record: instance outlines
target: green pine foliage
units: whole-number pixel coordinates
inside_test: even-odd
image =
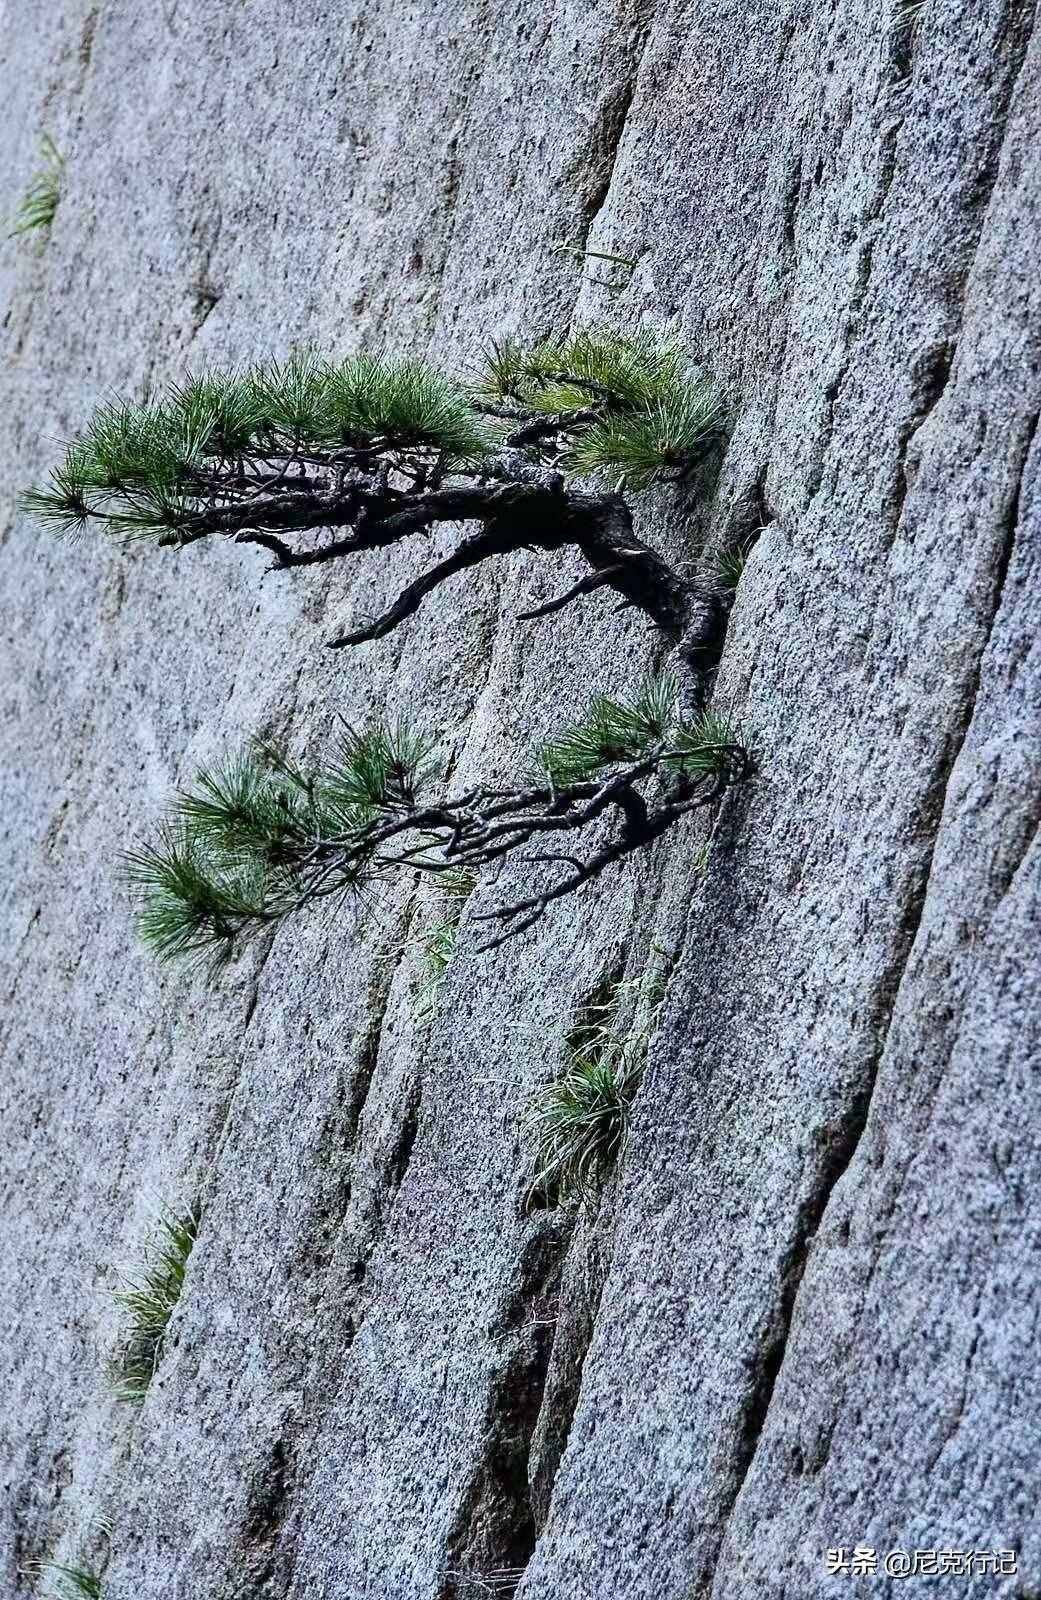
[[[13,219],[13,225],[8,237],[12,238],[35,231],[48,229],[51,225],[60,200],[64,166],[64,160],[50,136],[45,133],[41,138],[42,166],[33,177]]]
[[[567,461],[573,471],[584,474],[621,472],[631,489],[646,489],[667,470],[682,471],[702,458],[708,446],[719,436],[721,417],[719,398],[714,388],[705,382],[676,384],[638,408],[613,411],[577,437]]]
[[[418,452],[438,457],[443,467],[475,465],[493,446],[491,431],[473,409],[463,385],[415,360],[359,355],[331,363],[310,352],[238,374],[211,373],[172,385],[159,404],[138,405],[115,399],[100,406],[46,485],[23,496],[24,509],[58,531],[78,532],[92,519],[116,535],[153,537],[169,542],[204,530],[206,512],[238,501],[245,488],[277,478],[276,462],[306,463],[314,452],[324,455],[345,448],[405,457]]]
[[[645,329],[627,337],[602,330],[585,330],[571,336],[550,339],[529,345],[513,337],[494,342],[484,351],[477,384],[479,394],[549,413],[585,408],[600,401],[632,409],[647,405],[684,380],[685,362],[676,346]]]
[[[45,484],[23,496],[24,509],[55,531],[76,534],[92,522],[117,537],[180,544],[222,527],[219,514],[248,509],[251,497],[290,489],[300,507],[304,529],[319,525],[312,499],[328,494],[340,468],[351,465],[369,472],[380,462],[417,485],[446,472],[477,475],[511,426],[486,414],[506,404],[510,415],[563,415],[554,453],[560,465],[574,474],[623,473],[630,487],[638,490],[701,459],[722,428],[719,395],[703,375],[690,369],[675,346],[645,331],[626,337],[593,330],[527,347],[509,338],[488,349],[478,383],[468,385],[416,359],[363,354],[330,361],[311,350],[239,372],[208,372],[170,385],[159,400],[141,405],[117,398],[102,403]]]
[[[651,674],[634,696],[620,701],[604,696],[594,696],[584,717],[541,746],[537,755],[538,764],[556,790],[587,781],[615,763],[636,761],[660,751],[665,762],[690,773],[716,771],[738,740],[736,732],[718,713],[704,712],[688,723],[677,718],[675,681],[670,674]]]
[[[678,348],[643,329],[628,337],[594,330],[529,346],[511,337],[494,343],[485,352],[477,392],[493,399],[552,414],[593,410],[597,413],[576,430],[563,460],[575,474],[622,473],[631,489],[645,489],[667,471],[680,471],[699,459],[722,431],[722,408],[717,390],[703,375],[690,370]]]
[[[187,1263],[198,1236],[201,1214],[197,1204],[181,1214],[162,1211],[141,1265],[127,1277],[114,1298],[128,1317],[128,1327],[122,1347],[110,1365],[109,1376],[116,1399],[136,1404],[142,1403],[163,1354],[168,1324],[183,1290]]]
[[[138,902],[137,928],[143,943],[160,959],[204,959],[218,965],[230,958],[238,941],[293,912],[305,899],[344,897],[358,891],[368,879],[366,837],[374,825],[410,811],[436,770],[430,759],[431,741],[400,722],[342,734],[327,765],[311,778],[273,746],[260,743],[244,756],[201,770],[192,789],[180,792],[156,843],[130,851],[124,857],[126,875]]]
[[[725,773],[736,749],[743,748],[741,731],[728,714],[706,708],[690,722],[677,724],[669,733],[668,748],[663,757],[663,764],[690,777],[705,777],[720,776]]]
[[[266,871],[264,861],[241,852],[223,852],[183,821],[163,826],[155,844],[128,851],[124,858],[127,881],[138,898],[137,932],[145,946],[161,960],[209,958],[218,965],[231,957],[236,940],[287,913],[293,904],[288,885],[282,887],[275,863]],[[228,831],[234,826],[234,819],[228,818]],[[183,796],[185,803],[198,797]]]
[[[473,411],[460,384],[414,360],[392,362],[377,356],[359,356],[330,368],[326,400],[335,438],[345,444],[367,444],[382,438],[399,447],[429,446],[458,463],[479,460],[489,447],[489,433]]]
[[[428,793],[436,776],[431,740],[400,721],[342,733],[328,761],[309,775],[272,746],[259,743],[243,756],[202,769],[192,787],[179,793],[157,839],[125,854],[125,871],[137,903],[137,930],[146,947],[160,959],[224,963],[242,941],[314,900],[346,899],[393,872],[410,869],[436,874],[443,901],[442,913],[421,938],[424,968],[423,996],[428,1009],[455,949],[457,924],[475,880],[465,855],[452,861],[469,800],[445,811]],[[616,768],[627,785],[662,772],[683,780],[734,779],[743,759],[736,730],[725,716],[707,710],[686,721],[677,716],[675,682],[666,674],[649,677],[630,699],[593,698],[585,717],[539,748],[536,767],[544,788],[481,792],[493,816],[518,820],[492,824],[485,844],[476,846],[475,863],[496,860],[514,846],[503,840],[502,827],[515,827],[518,845],[535,836],[545,805],[575,807],[595,794],[595,783]],[[519,813],[534,810],[530,828]]]

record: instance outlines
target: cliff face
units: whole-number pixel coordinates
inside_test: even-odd
[[[963,1594],[1028,1593],[1041,1578],[1038,1176],[1041,457],[1041,194],[1038,44],[1027,0],[928,0],[922,8],[728,3],[456,4],[15,4],[4,35],[1,165],[9,208],[32,171],[36,130],[47,128],[68,158],[63,198],[48,241],[3,247],[3,1043],[3,1594],[31,1592],[19,1568],[50,1551],[104,1568],[106,1597],[447,1597],[454,1573],[525,1568],[519,1594],[556,1600],[832,1595],[851,1580],[824,1575],[827,1547],[1018,1549],[1020,1579],[956,1579]],[[58,543],[14,516],[13,501],[102,394],[312,341],[332,350],[383,343],[456,361],[489,332],[556,329],[571,319],[667,327],[718,373],[740,417],[712,513],[717,530],[755,513],[763,528],[737,592],[715,693],[753,732],[761,775],[721,806],[704,875],[694,827],[555,910],[524,941],[479,958],[466,931],[432,1017],[422,1016],[415,940],[437,912],[429,890],[404,885],[337,917],[304,916],[213,984],[157,970],[134,944],[115,859],[201,760],[263,731],[317,754],[338,723],[387,708],[438,729],[457,776],[507,774],[594,689],[624,689],[650,659],[648,628],[597,596],[537,624],[515,617],[562,586],[544,559],[508,561],[440,591],[407,629],[347,655],[322,651],[329,631],[388,600],[430,552],[405,547],[335,570],[266,577],[256,551],[195,547],[181,555]],[[523,1214],[519,1115],[590,995],[660,958],[670,979],[625,1161],[595,1215]],[[102,1369],[120,1334],[112,1268],[138,1258],[157,1202],[197,1199],[205,1213],[166,1355],[139,1413],[109,1397]],[[682,564],[705,534],[661,494],[645,503],[640,532]],[[560,239],[636,260],[631,270],[553,251]]]

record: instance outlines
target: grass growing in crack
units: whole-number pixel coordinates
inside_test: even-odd
[[[929,0],[899,0],[889,25],[889,32],[910,41],[916,32]]]
[[[444,907],[443,916],[420,934],[418,942],[422,955],[422,981],[419,993],[421,1017],[429,1017],[434,1011],[441,982],[454,956],[458,938],[458,926],[466,901],[476,885],[476,875],[467,871],[460,870],[443,874],[439,881]]]
[[[522,1126],[533,1155],[533,1173],[526,1195],[526,1206],[575,1206],[592,1197],[624,1151],[628,1135],[631,1108],[642,1079],[648,1041],[655,1014],[664,996],[664,968],[655,962],[636,979],[611,985],[602,999],[586,1006],[567,1043],[565,1071],[533,1096]],[[644,1026],[621,1026],[622,1013],[644,1012]]]
[[[724,588],[735,591],[742,578],[748,561],[759,535],[758,530],[739,543],[720,552],[713,563],[716,576]]]
[[[52,139],[45,133],[40,140],[43,165],[34,175],[29,187],[13,219],[13,226],[8,237],[13,238],[33,231],[50,228],[60,200],[64,161]]]
[[[101,1580],[91,1569],[79,1566],[68,1566],[52,1561],[41,1561],[26,1570],[39,1574],[43,1582],[42,1594],[49,1600],[103,1600],[104,1593]]]
[[[197,1203],[180,1215],[163,1209],[159,1216],[142,1264],[124,1279],[114,1298],[128,1316],[128,1327],[121,1350],[109,1365],[109,1379],[116,1399],[135,1404],[142,1403],[163,1354],[168,1325],[183,1288],[188,1259],[198,1236],[201,1214]]]

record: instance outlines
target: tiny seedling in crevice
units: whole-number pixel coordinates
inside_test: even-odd
[[[50,227],[59,204],[64,166],[63,158],[49,135],[44,134],[41,139],[41,153],[44,164],[34,177],[12,221],[13,225],[8,237],[13,238],[33,231]]]
[[[188,1259],[198,1236],[201,1214],[198,1203],[179,1215],[164,1209],[157,1218],[153,1235],[146,1247],[142,1263],[133,1271],[125,1274],[114,1298],[129,1319],[120,1350],[109,1364],[108,1375],[116,1399],[136,1404],[142,1403],[163,1354],[169,1321],[182,1293]]]
[[[39,1574],[43,1586],[41,1592],[47,1600],[103,1600],[104,1593],[101,1579],[90,1569],[82,1566],[67,1566],[54,1561],[44,1560],[30,1566],[25,1571]]]
[[[636,979],[610,985],[604,997],[586,1006],[568,1040],[564,1073],[535,1093],[523,1122],[523,1132],[532,1150],[534,1171],[526,1193],[526,1207],[577,1205],[592,1198],[621,1155],[627,1140],[631,1108],[642,1078],[650,1032],[664,993],[664,973],[654,964]],[[620,1024],[623,1011],[632,1015],[642,1009],[646,1018],[642,1026]]]
[[[610,268],[622,268],[624,275],[619,279],[591,277],[589,281],[616,294],[627,287],[637,264],[635,259],[610,252],[593,249],[564,240],[559,240],[552,247],[553,253],[567,255],[583,264],[587,259],[606,262]]]
[[[602,260],[629,268],[634,269],[637,263],[635,259],[604,251],[600,251],[575,244],[561,239],[552,247],[554,253],[567,254],[579,260],[589,258]]]

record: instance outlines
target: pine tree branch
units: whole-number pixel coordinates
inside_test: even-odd
[[[588,574],[573,585],[566,592],[541,606],[524,612],[517,613],[517,619],[522,621],[539,619],[561,610],[572,601],[605,585],[614,576],[622,570],[620,566],[604,569]]]
[[[533,547],[553,552],[572,544],[593,568],[588,584],[589,591],[610,584],[627,603],[642,609],[671,641],[679,637],[686,616],[687,584],[658,554],[633,535],[630,511],[620,495],[598,495],[577,491],[565,493],[552,476],[549,489],[544,482],[460,485],[411,497],[408,505],[371,524],[371,531],[360,537],[362,548],[373,548],[428,528],[438,521],[487,521],[485,531],[464,541],[453,554],[408,586],[382,617],[328,642],[333,650],[383,636],[415,613],[424,598],[444,580],[490,557]],[[329,547],[338,553],[347,546]]]

